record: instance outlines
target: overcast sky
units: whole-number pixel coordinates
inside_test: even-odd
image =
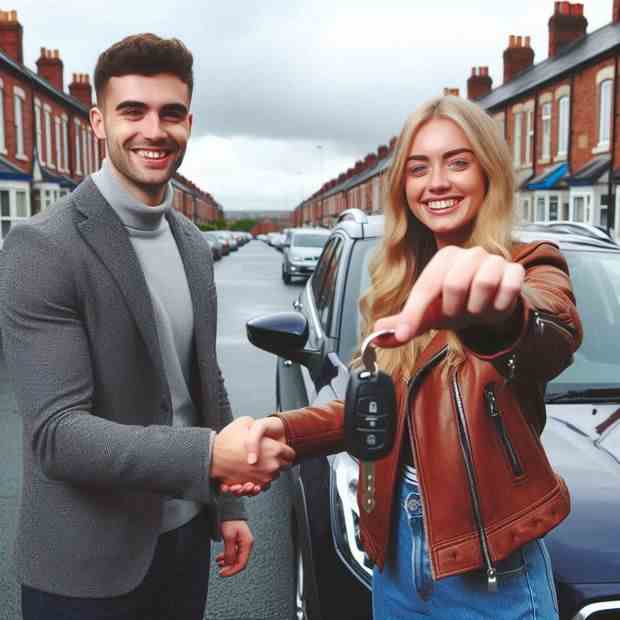
[[[99,52],[128,34],[150,31],[163,36],[177,36],[192,50],[195,60],[194,131],[180,172],[213,195],[226,209],[292,209],[304,198],[398,133],[407,114],[423,101],[442,92],[444,87],[458,87],[464,96],[472,66],[488,65],[495,86],[502,84],[502,55],[510,34],[531,36],[536,64],[548,56],[548,20],[554,10],[554,0],[518,0],[507,2],[492,0],[329,0],[108,0],[96,4],[48,0],[9,0],[3,10],[16,9],[24,31],[24,60],[34,70],[41,46],[59,50],[64,64],[66,86],[74,72],[92,73]],[[589,33],[611,22],[612,0],[583,0]]]

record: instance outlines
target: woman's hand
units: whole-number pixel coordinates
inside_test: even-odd
[[[428,264],[414,285],[401,313],[378,320],[374,330],[395,329],[394,335],[377,338],[377,345],[384,347],[397,347],[432,329],[445,329],[458,330],[475,325],[484,325],[501,331],[502,327],[512,316],[516,308],[523,284],[525,272],[520,264],[508,261],[500,256],[489,253],[481,247],[466,249],[454,246],[446,246],[437,252]]]

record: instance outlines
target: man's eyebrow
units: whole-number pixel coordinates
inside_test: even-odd
[[[139,108],[143,109],[147,107],[145,103],[138,101],[126,100],[119,103],[115,108],[115,110],[120,111],[127,108]]]
[[[459,154],[464,153],[468,153],[473,154],[472,149],[464,147],[463,148],[459,148],[448,151],[442,155],[442,159],[446,159]],[[424,155],[417,155],[415,154],[407,158],[407,161],[415,160],[416,161],[427,161],[430,159]]]
[[[166,112],[174,112],[181,113],[185,115],[189,113],[187,106],[179,103],[173,103],[162,106],[161,111]]]

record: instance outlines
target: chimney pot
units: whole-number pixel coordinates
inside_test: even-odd
[[[584,15],[583,8],[583,4],[579,3],[572,4],[569,2],[556,2],[556,11],[550,18],[548,23],[549,35],[549,46],[548,44],[549,57],[555,56],[561,48],[585,36],[588,22]]]
[[[17,11],[0,11],[0,48],[11,58],[19,64],[23,64],[23,29],[21,25],[17,20]]]
[[[504,83],[508,82],[521,72],[533,65],[534,57],[534,51],[529,44],[529,37],[511,35],[511,41],[516,40],[517,45],[511,45],[503,52],[504,68]]]
[[[516,47],[523,47],[523,41],[522,36],[518,35],[516,39]]]

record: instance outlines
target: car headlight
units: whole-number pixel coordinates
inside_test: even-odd
[[[290,258],[291,262],[295,264],[300,264],[304,262],[304,261],[303,257],[295,255],[291,255]]]
[[[358,473],[358,462],[347,453],[343,452],[338,454],[331,462],[330,483],[330,505],[332,532],[337,553],[350,570],[366,587],[371,588],[372,576],[372,564],[368,558],[361,544],[360,531],[360,514],[357,499]]]

